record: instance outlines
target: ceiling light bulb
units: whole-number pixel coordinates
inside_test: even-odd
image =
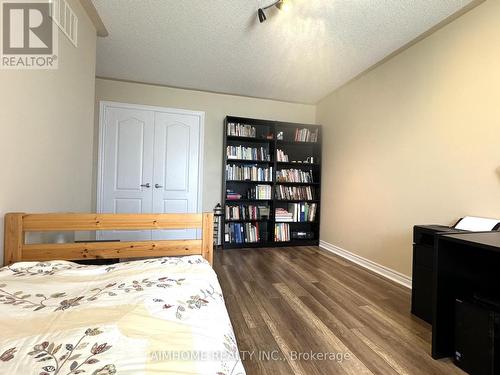
[[[287,8],[286,0],[280,0],[276,3],[276,7],[280,10],[287,10],[284,8]]]

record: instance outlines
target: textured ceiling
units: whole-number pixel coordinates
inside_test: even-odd
[[[279,11],[274,8],[267,11],[268,21],[260,25],[256,16],[257,8],[273,2],[273,0],[92,0],[110,33],[109,37],[98,39],[97,76],[256,97],[314,104],[329,93],[465,6],[473,0],[289,0],[288,11]]]

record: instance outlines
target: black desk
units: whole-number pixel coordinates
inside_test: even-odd
[[[455,233],[462,233],[468,231],[459,230],[452,227],[437,225],[414,225],[413,249],[412,286],[411,312],[428,323],[432,324],[433,318],[433,300],[432,296],[434,273],[434,262],[437,237],[440,235]]]
[[[500,232],[471,232],[467,233],[443,235],[437,238],[437,247],[434,260],[435,271],[433,285],[433,306],[432,355],[435,359],[453,356],[454,346],[454,303],[456,298],[467,298],[477,292],[500,297]]]

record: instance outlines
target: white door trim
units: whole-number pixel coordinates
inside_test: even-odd
[[[154,106],[133,104],[109,101],[99,101],[99,129],[97,177],[96,213],[102,212],[103,200],[103,187],[104,167],[103,163],[104,159],[104,128],[106,108],[110,107],[141,110],[148,110],[158,112],[163,112],[179,114],[199,116],[200,120],[199,155],[198,182],[197,201],[198,199],[197,209],[198,213],[202,212],[203,183],[204,149],[204,134],[205,112]]]

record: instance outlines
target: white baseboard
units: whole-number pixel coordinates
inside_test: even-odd
[[[322,240],[320,240],[320,244],[319,246],[323,249],[333,253],[348,260],[361,266],[362,267],[372,271],[381,276],[397,283],[407,288],[411,289],[412,285],[412,279],[405,275],[386,267],[360,256],[352,253],[337,246]]]

